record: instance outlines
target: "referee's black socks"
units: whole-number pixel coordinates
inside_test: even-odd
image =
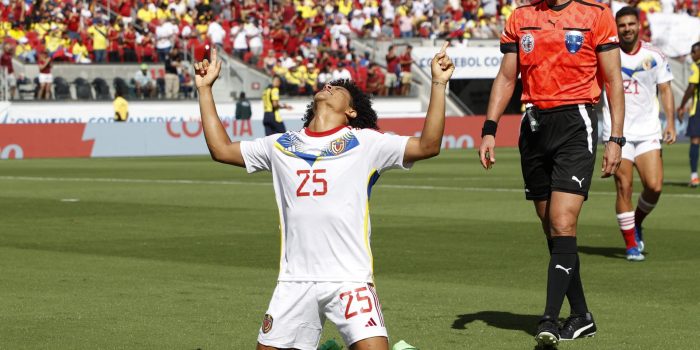
[[[573,277],[577,272],[577,265],[578,261],[577,250],[576,237],[552,237],[552,247],[548,271],[547,292],[546,304],[544,316],[554,320],[558,319],[560,311],[565,295],[566,295]]]
[[[566,295],[570,305],[571,313],[572,314],[582,315],[589,312],[585,298],[583,287],[580,275],[580,262],[577,253],[575,267],[571,279]],[[550,256],[552,254],[553,242],[551,238],[547,238],[547,243]]]

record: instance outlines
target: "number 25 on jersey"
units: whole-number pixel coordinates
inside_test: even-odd
[[[328,186],[325,177],[326,169],[315,169],[313,170],[297,170],[297,175],[302,179],[296,191],[297,197],[318,196],[326,195]]]

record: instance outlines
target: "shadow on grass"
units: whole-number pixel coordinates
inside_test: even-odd
[[[626,259],[626,252],[624,248],[620,247],[602,247],[582,246],[578,246],[579,253],[591,255],[596,255],[610,258],[619,259]]]
[[[453,322],[452,328],[460,330],[467,329],[466,326],[475,321],[482,321],[492,327],[509,330],[521,331],[531,335],[534,331],[541,317],[540,315],[532,315],[514,314],[510,312],[496,311],[481,311],[476,313],[459,315],[457,319]]]
[[[476,313],[459,315],[457,319],[453,322],[452,329],[465,330],[468,324],[477,321],[483,321],[489,326],[507,330],[521,331],[532,336],[542,316],[538,315],[532,315],[514,314],[510,312],[496,311],[481,311]],[[533,350],[553,350],[557,349],[556,347],[535,345]]]
[[[689,183],[686,181],[664,181],[663,184],[664,186],[681,187],[689,188]]]

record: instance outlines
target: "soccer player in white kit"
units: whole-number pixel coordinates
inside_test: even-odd
[[[347,346],[352,350],[389,349],[388,339],[380,304],[373,283],[373,263],[370,247],[371,228],[369,214],[369,202],[372,187],[384,172],[392,168],[407,169],[416,161],[436,156],[440,150],[444,127],[446,86],[455,68],[446,52],[447,42],[432,61],[432,80],[430,101],[421,137],[408,137],[384,134],[376,130],[377,117],[369,99],[352,82],[344,80],[331,82],[315,95],[304,117],[304,129],[269,136],[251,141],[231,142],[217,115],[211,89],[220,71],[221,63],[212,49],[211,62],[206,61],[195,63],[196,83],[206,142],[213,160],[246,168],[248,172],[271,171],[280,218],[282,252],[278,282],[259,332],[257,350],[286,349],[315,350],[319,343],[324,322],[327,318],[336,325]]]
[[[655,207],[661,194],[663,181],[663,164],[661,154],[661,139],[671,145],[676,141],[676,137],[673,95],[671,89],[672,74],[666,56],[653,46],[639,39],[640,22],[637,8],[625,7],[616,12],[616,20],[621,50],[621,66],[625,96],[625,118],[623,134],[627,141],[622,150],[622,162],[620,168],[614,173],[617,191],[616,206],[617,220],[626,245],[626,258],[630,261],[644,261],[644,245],[642,231],[642,223],[645,218]],[[633,167],[637,168],[643,188],[634,211],[632,204]],[[657,98],[657,87],[660,95],[660,100],[667,118],[667,124],[662,136],[661,124],[659,118],[659,102]],[[607,106],[604,110],[604,120],[603,139],[610,137],[610,118]]]

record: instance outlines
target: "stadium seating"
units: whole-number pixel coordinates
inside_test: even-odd
[[[76,90],[76,96],[78,100],[92,100],[94,99],[91,86],[87,80],[83,78],[76,78],[74,82]]]
[[[70,85],[64,78],[60,77],[56,77],[54,80],[54,95],[56,100],[68,100],[72,98],[70,90]]]
[[[97,101],[98,100],[111,100],[112,98],[109,86],[105,80],[101,78],[97,78],[93,80],[92,84],[94,88]]]

